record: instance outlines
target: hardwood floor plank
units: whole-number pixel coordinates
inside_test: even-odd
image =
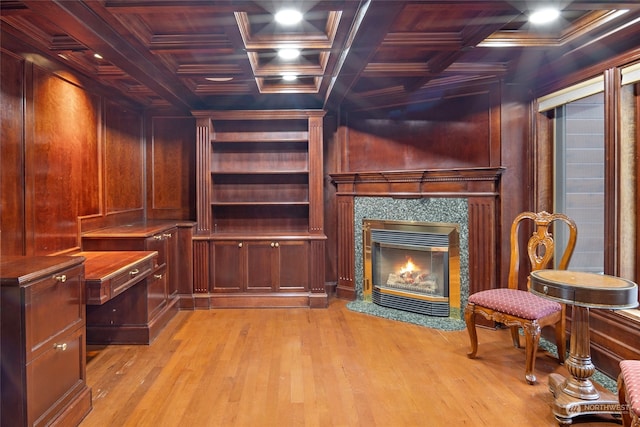
[[[93,394],[93,408],[80,427],[105,426],[303,426],[307,427],[346,426],[388,427],[393,426],[492,426],[544,427],[558,425],[551,413],[552,396],[547,387],[547,377],[551,372],[567,373],[554,357],[539,352],[536,363],[538,385],[530,386],[524,382],[524,351],[513,348],[507,331],[479,330],[478,359],[468,359],[469,341],[466,331],[442,331],[353,312],[347,309],[345,301],[333,300],[328,309],[226,309],[203,311],[180,311],[150,346],[115,345],[88,348],[87,379]],[[577,418],[573,424],[584,427],[621,425],[611,418]]]

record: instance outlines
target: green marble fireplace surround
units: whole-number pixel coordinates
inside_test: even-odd
[[[466,305],[469,293],[468,208],[468,202],[466,198],[435,198],[401,199],[389,197],[354,197],[354,250],[355,284],[356,300],[350,304],[350,308],[400,320],[414,319],[413,323],[432,322],[438,323],[438,327],[442,327],[442,323],[449,323],[452,329],[464,328],[460,309],[451,310],[449,318],[433,317],[380,306],[364,300],[363,295],[364,262],[363,255],[363,220],[385,220],[408,221],[435,223],[451,223],[459,225],[460,263],[460,302],[455,306],[462,307]]]

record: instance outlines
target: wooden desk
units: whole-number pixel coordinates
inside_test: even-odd
[[[601,392],[595,389],[590,379],[595,371],[590,355],[589,316],[589,308],[613,309],[622,309],[635,308],[638,304],[638,293],[637,286],[634,282],[617,277],[593,273],[559,270],[538,270],[530,274],[530,291],[536,295],[573,306],[569,357],[564,363],[571,377],[566,378],[558,374],[551,374],[549,378],[549,387],[555,398],[552,410],[557,421],[563,426],[571,424],[573,418],[580,415],[595,414],[605,414],[622,415],[617,395],[607,391]]]
[[[73,255],[85,257],[85,272],[86,304],[91,305],[101,305],[117,296],[150,275],[157,268],[157,251],[85,251]]]
[[[161,317],[167,304],[165,268],[157,263],[158,251],[86,251],[75,254],[85,258],[86,308],[86,335],[88,344],[150,344],[166,323]]]

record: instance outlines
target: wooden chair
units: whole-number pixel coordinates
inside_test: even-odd
[[[544,212],[524,212],[518,215],[512,223],[510,236],[511,256],[507,288],[499,288],[481,291],[469,296],[469,304],[465,307],[464,316],[471,343],[471,352],[467,354],[469,358],[476,358],[478,343],[476,329],[476,315],[479,314],[490,320],[498,322],[510,327],[514,346],[520,349],[519,328],[523,329],[525,340],[525,351],[526,355],[525,378],[528,384],[535,384],[534,366],[542,328],[546,326],[555,326],[555,335],[560,364],[564,362],[566,350],[566,334],[565,305],[539,297],[527,291],[518,289],[519,265],[520,261],[519,234],[520,225],[527,221],[533,221],[535,229],[527,244],[527,252],[531,265],[531,271],[553,267],[549,265],[554,255],[554,241],[550,228],[557,221],[568,226],[569,233],[567,243],[557,268],[566,269],[573,253],[577,237],[577,228],[574,221],[563,214],[552,214]]]
[[[624,427],[640,427],[640,360],[622,360],[620,363],[620,373],[618,377],[618,392],[622,415],[622,423]]]

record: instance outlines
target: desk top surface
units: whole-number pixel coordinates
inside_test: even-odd
[[[84,251],[73,255],[85,257],[85,281],[103,281],[108,279],[129,269],[138,263],[157,257],[158,251]]]
[[[531,273],[530,282],[530,291],[542,297],[574,305],[597,308],[620,309],[635,308],[638,304],[638,293],[637,284],[627,279],[603,274],[565,270],[539,270]]]

